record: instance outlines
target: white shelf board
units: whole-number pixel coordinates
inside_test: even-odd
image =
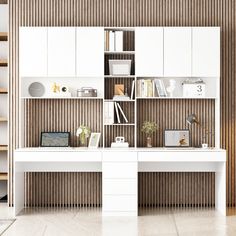
[[[100,97],[21,97],[21,99],[88,99],[97,100],[95,99],[99,100],[104,98]]]
[[[107,51],[103,52],[106,54],[135,54],[135,51]]]
[[[116,123],[112,124],[104,124],[104,126],[135,126],[135,124],[133,123]]]
[[[117,75],[106,75],[103,77],[108,78],[135,78],[135,75],[122,75],[124,76],[120,75],[121,76]]]
[[[135,99],[218,99],[215,97],[138,97]]]
[[[125,100],[118,100],[108,99],[104,99],[104,102],[135,102],[135,99]]]
[[[107,31],[105,30],[114,31],[135,31],[135,28],[129,27],[105,27],[104,30]]]

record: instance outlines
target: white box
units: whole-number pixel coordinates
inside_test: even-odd
[[[131,60],[109,60],[109,71],[110,75],[130,75],[131,73]]]
[[[183,84],[183,97],[205,97],[206,89],[206,85],[203,83],[197,83],[195,84]]]

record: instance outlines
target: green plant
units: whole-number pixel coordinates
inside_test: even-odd
[[[142,127],[141,131],[145,133],[148,138],[150,136],[158,130],[158,125],[154,122],[148,121],[144,121]]]
[[[86,140],[90,135],[91,131],[89,127],[82,125],[77,129],[76,136],[77,136],[80,138],[80,142],[83,146],[86,142]]]

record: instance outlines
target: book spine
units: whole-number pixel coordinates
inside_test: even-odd
[[[115,51],[121,51],[119,52],[123,51],[123,32],[121,31],[116,31],[115,34]]]
[[[132,83],[131,94],[130,98],[131,100],[134,99],[134,90],[135,84],[135,80],[133,80]]]
[[[114,31],[110,31],[109,34],[109,51],[114,51],[115,49],[115,35]]]
[[[114,102],[115,109],[116,111],[117,119],[118,123],[122,123],[120,121],[120,117],[118,111],[117,104],[118,103]]]

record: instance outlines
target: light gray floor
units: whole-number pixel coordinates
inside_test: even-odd
[[[101,217],[101,209],[51,209],[34,208],[25,210],[24,214],[19,215],[16,221],[5,231],[4,236],[10,236],[14,235],[19,236],[23,235],[26,236],[62,236],[70,236],[74,235],[83,236],[91,235],[122,236],[145,235],[149,236],[160,235],[166,236],[171,235],[192,236],[196,235],[205,236],[203,235],[212,236],[210,235],[219,236],[229,235],[236,236],[236,216],[234,215],[223,217],[219,213],[212,209],[159,209],[139,210],[139,218],[133,217]]]

